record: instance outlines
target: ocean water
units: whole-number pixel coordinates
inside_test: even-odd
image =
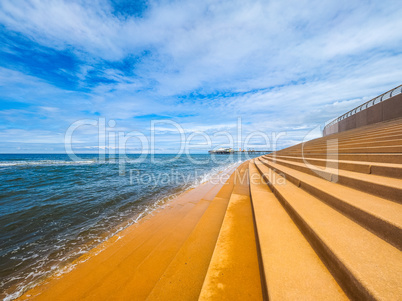
[[[214,175],[228,168],[237,166],[245,160],[257,156],[244,154],[226,155],[184,155],[174,160],[175,155],[155,155],[153,159],[149,156],[137,163],[138,156],[132,155],[124,164],[117,158],[108,158],[100,161],[97,155],[80,155],[79,161],[73,161],[66,155],[16,155],[0,155],[0,298],[11,300],[18,296],[25,290],[52,273],[63,271],[64,266],[100,243],[164,204],[178,194],[207,180]]]

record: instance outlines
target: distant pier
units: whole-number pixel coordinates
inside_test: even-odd
[[[213,154],[231,154],[240,153],[257,154],[267,154],[273,152],[270,150],[235,150],[230,148],[224,149],[226,148],[219,148],[221,149],[212,150],[208,151],[208,153]]]

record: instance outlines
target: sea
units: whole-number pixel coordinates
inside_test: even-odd
[[[168,154],[148,155],[144,156],[130,155],[123,157],[100,157],[96,154],[82,154],[73,159],[64,154],[0,154],[0,298],[6,300],[14,299],[49,275],[69,271],[65,267],[75,259],[114,235],[165,205],[177,195],[208,180],[222,171],[236,166],[248,159],[259,156],[254,154],[239,153],[228,155],[198,154],[177,156]]]

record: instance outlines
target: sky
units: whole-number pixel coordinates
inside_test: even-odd
[[[1,0],[0,6],[0,153],[63,153],[66,148],[66,133],[70,133],[71,150],[80,153],[103,151],[113,153],[125,146],[128,153],[153,149],[158,153],[173,153],[181,149],[184,140],[196,152],[204,152],[219,145],[260,149],[287,147],[319,134],[318,127],[364,102],[401,84],[402,80],[402,8],[400,1],[312,0],[238,0],[222,1],[218,0],[80,1],[47,1]]]

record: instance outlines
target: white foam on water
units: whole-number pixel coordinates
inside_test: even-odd
[[[191,188],[195,188],[199,185],[209,181],[214,181],[216,184],[216,179],[217,181],[221,180],[220,175],[221,174],[225,171],[233,170],[233,169],[237,168],[240,164],[244,162],[244,160],[239,160],[239,161],[231,163],[226,165],[222,165],[211,169],[212,170],[199,177],[191,186]]]
[[[41,280],[51,275],[58,277],[75,269],[77,265],[102,252],[105,248],[100,248],[88,257],[84,257],[80,260],[80,256],[89,252],[114,236],[118,235],[118,241],[121,237],[119,233],[139,221],[146,216],[152,215],[156,210],[160,209],[185,191],[196,187],[206,182],[213,181],[217,184],[224,174],[238,167],[245,160],[238,160],[238,161],[218,166],[203,174],[196,179],[192,179],[192,182],[186,183],[182,189],[177,192],[156,200],[151,204],[144,207],[140,213],[112,231],[103,237],[93,237],[93,243],[81,246],[74,251],[69,253],[62,257],[57,259],[57,262],[50,266],[46,266],[47,262],[47,258],[42,258],[39,265],[28,275],[23,279],[20,277],[8,279],[8,281],[19,280],[22,282],[13,291],[5,296],[4,301],[10,301],[16,299],[26,292],[39,284]],[[31,165],[53,165],[84,164],[91,164],[98,163],[94,160],[78,161],[39,160],[41,161],[28,161],[6,162],[0,162],[0,166]],[[71,261],[75,258],[79,260]],[[66,265],[65,262],[71,262]],[[27,281],[22,280],[31,279]]]
[[[59,277],[74,270],[77,266],[102,252],[105,248],[100,248],[94,252],[88,257],[79,258],[108,240],[117,234],[117,240],[121,239],[119,233],[134,224],[139,222],[144,217],[153,214],[158,209],[162,208],[164,204],[172,200],[182,193],[184,192],[179,190],[179,192],[157,199],[154,203],[147,206],[137,215],[101,238],[97,237],[94,237],[93,244],[80,246],[73,252],[71,252],[60,258],[58,258],[56,263],[50,266],[45,266],[47,262],[47,257],[41,259],[39,265],[35,267],[34,271],[23,277],[25,278],[18,277],[14,277],[7,279],[7,282],[11,282],[17,280],[22,282],[11,293],[7,293],[3,301],[9,301],[17,299],[29,290],[41,283],[41,280],[51,275]],[[0,283],[2,287],[6,283]],[[66,264],[64,263],[70,261],[70,263]],[[25,281],[28,279],[34,279],[32,280]]]
[[[4,161],[0,162],[0,167],[3,166],[5,167],[10,166],[39,166],[44,165],[42,166],[57,165],[78,165],[85,164],[83,165],[94,164],[98,162],[95,160],[72,161],[54,160],[31,160],[29,161]]]

